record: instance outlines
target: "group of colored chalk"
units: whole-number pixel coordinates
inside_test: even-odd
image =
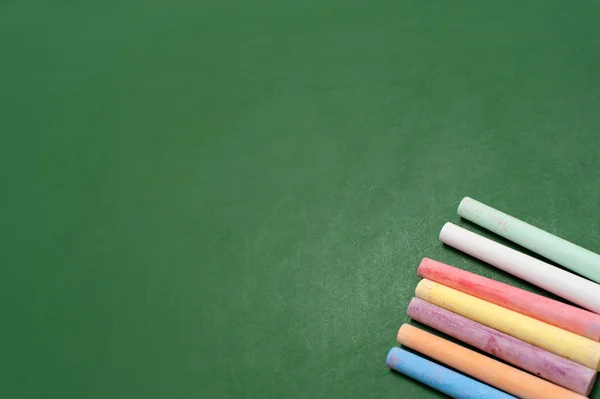
[[[459,204],[458,215],[578,274],[574,274],[447,222],[439,234],[442,242],[476,258],[540,287],[581,307],[573,306],[426,258],[419,265],[418,274],[421,278],[407,312],[410,318],[445,334],[478,350],[472,350],[407,324],[402,325],[397,336],[397,342],[424,357],[397,347],[390,349],[386,362],[390,368],[415,379],[454,398],[514,398],[535,399],[584,398],[591,393],[600,365],[600,259],[600,255],[594,253],[467,197]]]

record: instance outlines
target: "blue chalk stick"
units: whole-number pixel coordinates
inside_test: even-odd
[[[389,352],[385,363],[391,368],[450,396],[459,399],[516,399],[515,397],[458,373],[400,348],[394,347]]]

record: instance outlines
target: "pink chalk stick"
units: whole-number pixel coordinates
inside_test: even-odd
[[[425,258],[421,263],[418,269],[419,276],[514,311],[596,341],[600,341],[600,315],[554,300],[487,278],[462,270],[446,264]]]
[[[589,395],[596,378],[596,371],[554,354],[454,313],[418,298],[413,298],[409,305],[408,316],[414,319],[507,362],[558,385],[585,396]]]

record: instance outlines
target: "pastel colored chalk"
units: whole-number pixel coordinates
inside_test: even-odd
[[[431,259],[424,258],[418,269],[419,276],[514,311],[597,341],[600,341],[600,315],[505,284]]]
[[[524,247],[573,271],[600,284],[600,255],[579,246],[486,205],[467,197],[462,200],[458,208],[458,215]]]
[[[588,396],[596,379],[596,371],[503,333],[418,298],[413,298],[408,307],[408,313],[409,317],[481,350],[531,373],[577,393]]]
[[[462,399],[515,399],[514,397],[482,383],[430,361],[412,353],[400,348],[394,347],[389,352],[386,359],[386,364],[391,368],[420,382],[439,391],[444,393],[453,398]]]
[[[450,288],[429,280],[424,279],[417,286],[415,296],[429,302],[497,330],[571,360],[594,370],[598,370],[600,363],[600,343],[510,310]]]
[[[444,243],[544,289],[596,313],[600,313],[600,285],[554,266],[488,239],[451,223],[446,223],[440,233],[440,240]]]
[[[496,360],[426,332],[405,323],[399,330],[397,338],[399,343],[420,353],[444,364],[458,371],[515,396],[525,399],[581,399],[586,397],[549,382]]]

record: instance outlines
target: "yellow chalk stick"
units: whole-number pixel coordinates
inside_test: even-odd
[[[417,297],[490,327],[542,348],[595,370],[599,370],[600,362],[600,343],[507,309],[434,282],[424,279],[417,285],[416,292]]]

